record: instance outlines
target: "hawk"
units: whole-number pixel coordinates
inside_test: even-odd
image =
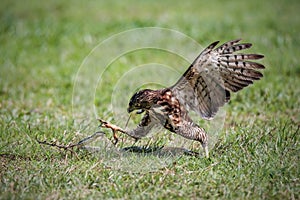
[[[230,100],[230,92],[236,92],[253,83],[253,81],[258,80],[264,76],[258,70],[266,68],[261,64],[253,61],[264,57],[263,55],[257,54],[235,53],[241,50],[247,49],[251,47],[252,43],[240,43],[241,39],[231,41],[227,42],[217,47],[218,41],[211,44],[200,53],[183,75],[173,86],[157,90],[146,89],[136,92],[131,98],[127,109],[128,113],[139,110],[139,113],[144,113],[144,116],[136,128],[132,130],[125,130],[102,120],[102,127],[111,128],[114,132],[119,131],[125,133],[133,138],[138,139],[145,137],[154,126],[159,124],[170,131],[186,138],[200,142],[207,158],[209,156],[208,147],[208,136],[205,130],[196,124],[189,116],[189,111],[194,111],[204,119],[212,119],[216,114],[219,108]]]

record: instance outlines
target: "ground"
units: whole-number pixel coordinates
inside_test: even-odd
[[[300,4],[297,0],[285,1],[190,1],[185,3],[181,1],[76,1],[54,1],[49,2],[33,1],[2,1],[0,11],[0,127],[0,174],[1,178],[0,199],[115,199],[147,198],[161,199],[172,198],[185,199],[189,198],[248,199],[300,199],[300,170],[299,166],[300,144],[299,128],[300,124],[300,65],[299,58]],[[266,58],[261,62],[267,67],[263,72],[264,78],[250,87],[232,96],[231,102],[226,107],[226,119],[218,142],[211,151],[210,159],[183,156],[170,165],[152,172],[134,173],[130,171],[114,170],[104,165],[102,159],[98,156],[76,149],[73,153],[38,144],[35,138],[67,144],[76,142],[96,130],[98,123],[96,119],[87,125],[78,123],[78,118],[85,116],[84,112],[77,113],[72,102],[77,73],[84,60],[94,47],[111,36],[127,30],[146,27],[156,27],[172,29],[183,33],[204,46],[216,40],[224,41],[239,38],[254,44],[252,52],[264,54]],[[179,62],[186,66],[187,60],[167,59],[165,52],[155,53],[141,51],[120,58],[113,63],[114,67],[109,69],[109,81],[105,82],[107,90],[97,89],[95,99],[91,99],[97,108],[97,115],[109,117],[111,112],[109,93],[129,65],[163,61],[171,66]],[[130,95],[134,91],[125,91]]]

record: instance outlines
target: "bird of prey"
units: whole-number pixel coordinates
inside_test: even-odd
[[[251,47],[252,43],[240,43],[241,39],[237,39],[223,44],[216,48],[219,41],[214,42],[204,49],[200,54],[193,62],[183,75],[173,86],[157,90],[146,89],[138,91],[131,97],[127,111],[130,113],[135,110],[140,110],[139,113],[144,113],[142,120],[134,130],[125,130],[101,119],[102,127],[110,128],[115,132],[120,131],[136,139],[139,139],[146,136],[153,127],[158,124],[172,132],[180,135],[186,138],[200,142],[207,158],[209,156],[208,147],[208,136],[205,130],[196,124],[189,116],[189,111],[194,111],[203,118],[208,120],[213,118],[216,114],[219,108],[230,100],[230,92],[236,92],[253,83],[253,81],[258,80],[263,77],[262,73],[257,70],[264,69],[264,65],[253,61],[264,57],[263,55],[257,54],[235,53],[241,50],[247,49]]]

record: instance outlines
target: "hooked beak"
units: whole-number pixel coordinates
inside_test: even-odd
[[[127,110],[128,113],[130,113],[135,109],[133,109],[130,107],[128,107]]]
[[[131,108],[133,107],[128,107],[127,110],[127,111],[129,114],[133,111],[137,109]],[[146,110],[142,109],[141,109],[137,110],[136,115],[137,114],[141,114]]]

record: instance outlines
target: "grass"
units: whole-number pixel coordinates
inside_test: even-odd
[[[49,2],[31,1],[27,3],[19,1],[2,1],[0,11],[0,100],[0,174],[1,178],[0,199],[148,199],[195,198],[232,199],[300,199],[300,170],[299,166],[300,86],[299,40],[300,22],[298,14],[300,5],[298,1],[232,1],[228,2],[218,1],[192,1],[188,3],[167,1],[157,3],[145,1],[105,1],[101,2],[65,1],[54,1]],[[79,68],[85,58],[97,44],[113,35],[129,29],[144,27],[160,27],[178,30],[192,38],[204,46],[216,40],[226,41],[231,39],[242,38],[254,44],[252,51],[264,54],[265,58],[262,62],[266,66],[263,79],[252,86],[234,95],[226,110],[226,120],[217,144],[211,151],[211,159],[202,159],[184,156],[167,166],[151,172],[138,172],[115,170],[106,166],[101,157],[81,150],[71,153],[40,145],[36,142],[35,137],[64,144],[76,142],[97,130],[97,121],[91,118],[87,121],[82,120],[93,115],[80,110],[72,105],[73,88]],[[90,99],[97,108],[97,114],[113,121],[110,94],[116,83],[131,66],[154,62],[177,66],[176,70],[183,72],[188,62],[169,53],[155,50],[143,50],[122,55],[108,67],[105,80],[107,90],[97,87],[95,99]],[[133,91],[124,91],[129,97]],[[90,82],[88,78],[86,83],[88,88]],[[140,77],[147,79],[146,74]],[[104,62],[101,58],[99,65]],[[93,76],[92,72],[86,76]]]

